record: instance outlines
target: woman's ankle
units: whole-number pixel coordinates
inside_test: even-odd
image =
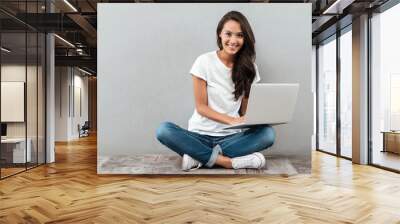
[[[216,164],[221,166],[225,168],[232,168],[232,163],[231,158],[225,156],[219,155],[218,156],[216,162]]]

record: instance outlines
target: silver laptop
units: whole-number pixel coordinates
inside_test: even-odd
[[[263,83],[252,85],[247,108],[245,116],[245,123],[234,125],[224,128],[225,129],[237,129],[248,128],[256,126],[269,124],[270,125],[275,125],[288,123],[291,119],[296,104],[299,84],[295,83],[284,83],[280,84],[274,83]]]

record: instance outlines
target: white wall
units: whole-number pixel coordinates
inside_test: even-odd
[[[74,94],[75,94],[74,98],[75,102],[72,115],[72,130],[71,134],[73,138],[77,138],[79,134],[77,128],[78,124],[83,125],[85,121],[88,121],[88,77],[86,76],[82,77],[82,73],[77,70],[75,70],[74,81],[73,86],[74,84],[75,90]],[[79,104],[77,94],[77,90],[80,90],[80,101],[81,112],[79,111],[78,104]],[[76,72],[80,72],[77,75]]]
[[[68,129],[69,105],[68,101],[69,99],[68,90],[70,81],[70,77],[68,74],[69,67],[56,67],[55,70],[55,141],[68,141]]]
[[[36,86],[36,66],[29,66],[25,67],[25,65],[11,64],[6,64],[1,66],[1,81],[11,81],[26,82],[26,75],[27,73],[29,83],[29,87]],[[29,134],[35,132],[36,137],[36,123],[37,117],[35,112],[37,107],[36,98],[36,88],[27,88],[28,93],[27,94],[28,97],[27,102],[28,111],[27,115],[27,119],[29,123],[28,126],[28,138]],[[10,122],[7,126],[7,137],[25,137],[25,122]],[[8,108],[2,108],[2,110],[6,110]]]
[[[84,122],[88,120],[88,80],[87,76],[83,76],[84,74],[75,68],[69,67],[56,67],[55,94],[55,141],[67,141],[79,138],[78,137],[78,124],[83,125]],[[82,111],[80,114],[75,104],[79,104],[77,96],[77,92],[80,88]]]

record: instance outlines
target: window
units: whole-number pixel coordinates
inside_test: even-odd
[[[352,158],[352,38],[351,25],[348,31],[344,31],[340,38],[340,122],[341,120],[340,129],[340,139],[341,144],[340,151],[341,156]]]
[[[24,23],[7,14],[0,12],[0,43],[1,51],[0,64],[1,98],[8,99],[9,105],[3,100],[0,109],[1,114],[8,115],[1,118],[2,136],[2,142],[0,145],[0,178],[4,178],[37,166],[46,162],[45,161],[45,65],[46,54],[45,49],[45,34],[34,28],[26,26]],[[1,1],[0,6],[9,6],[17,12],[21,16],[25,13],[43,13],[42,5],[45,5],[45,1],[33,1],[29,2],[15,1]]]
[[[400,5],[397,5],[381,13],[373,15],[371,22],[372,45],[371,54],[372,61],[371,82],[371,109],[370,114],[372,123],[371,125],[372,155],[372,164],[396,170],[400,170],[400,131],[400,93],[400,65],[399,61],[400,43],[400,32],[398,28],[400,21]]]
[[[332,153],[336,153],[336,40],[334,37],[333,40],[329,41],[324,44],[320,45],[318,49],[318,93],[318,149]]]

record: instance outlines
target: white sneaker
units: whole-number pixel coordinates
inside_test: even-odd
[[[266,163],[264,155],[258,152],[256,152],[249,155],[238,157],[232,158],[232,166],[234,169],[251,168],[256,169],[260,169],[264,167]]]
[[[188,155],[186,154],[184,154],[182,160],[182,165],[181,169],[184,171],[190,171],[198,169],[202,166],[202,163],[194,159]]]

